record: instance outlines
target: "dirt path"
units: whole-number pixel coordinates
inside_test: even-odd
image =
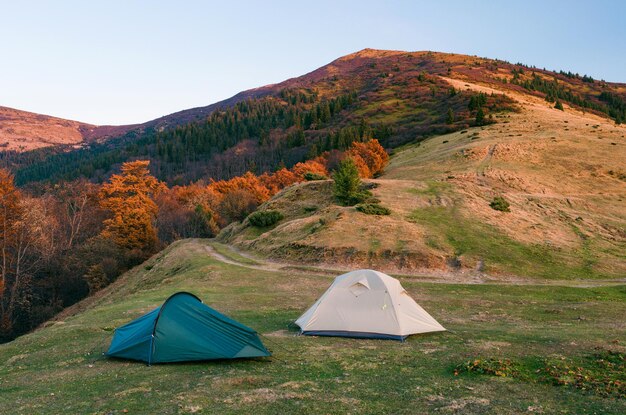
[[[482,284],[505,285],[527,285],[560,286],[587,288],[620,285],[626,284],[626,278],[613,280],[537,280],[515,277],[495,277],[484,275],[470,275],[450,273],[443,273],[435,275],[399,274],[393,272],[394,276],[400,277],[403,281],[451,284]],[[315,274],[327,276],[337,276],[352,269],[337,267],[330,268],[322,266],[301,265],[269,261],[256,257],[229,245],[219,244],[229,250],[235,255],[243,257],[254,262],[254,264],[236,260],[234,257],[228,257],[220,253],[209,243],[205,247],[207,253],[217,260],[228,264],[256,270],[286,272],[301,274]]]
[[[206,245],[205,248],[209,255],[222,262],[233,265],[240,266],[252,269],[270,271],[276,271],[284,269],[285,265],[272,262],[259,262],[259,260],[255,258],[254,259],[238,250],[233,247],[227,247],[235,253],[239,255],[243,256],[257,263],[257,264],[246,263],[234,260],[223,255],[216,251],[214,247],[210,245]]]

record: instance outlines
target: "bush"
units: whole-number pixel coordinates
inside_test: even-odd
[[[240,189],[236,189],[225,194],[218,207],[218,211],[224,222],[224,224],[236,221],[241,221],[256,209],[259,204],[254,194],[247,190]]]
[[[392,212],[387,208],[375,203],[364,203],[356,205],[356,209],[358,211],[370,215],[388,215]]]
[[[369,183],[364,183],[362,186],[363,189],[371,190],[372,189],[378,188],[380,185],[379,183],[375,182],[367,182]]]
[[[510,212],[510,205],[504,198],[500,196],[496,196],[492,201],[490,204],[490,206],[492,209],[504,212]]]
[[[321,174],[309,172],[305,172],[307,173],[304,173],[303,178],[307,181],[327,180],[329,178],[326,176]]]
[[[266,211],[258,211],[253,213],[248,216],[248,219],[251,225],[258,227],[266,227],[271,226],[275,224],[279,221],[285,217],[278,211],[272,210],[268,210]]]
[[[555,108],[559,110],[564,111],[563,105],[562,105],[561,101],[557,99],[554,107]]]
[[[109,281],[105,272],[101,264],[90,266],[87,272],[83,277],[85,280],[89,288],[89,294],[91,295],[98,291],[107,286]]]

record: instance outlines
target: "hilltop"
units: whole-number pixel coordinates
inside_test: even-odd
[[[390,216],[374,217],[358,212],[352,207],[340,207],[332,196],[331,181],[304,183],[284,190],[260,208],[280,211],[286,217],[273,228],[257,228],[246,222],[233,224],[222,232],[219,239],[264,256],[287,261],[381,268],[398,272],[424,273],[454,280],[517,279],[529,277],[544,279],[611,279],[626,276],[626,169],[626,128],[598,115],[567,105],[562,112],[541,98],[499,85],[489,86],[465,80],[442,78],[456,89],[491,94],[504,94],[516,103],[519,111],[495,113],[496,123],[433,137],[396,149],[384,174],[370,183],[375,184],[374,196],[393,212]],[[489,204],[497,195],[510,202],[510,213],[493,210]]]
[[[224,247],[204,240],[185,240],[174,244],[118,279],[115,283],[62,314],[38,330],[0,346],[0,405],[16,414],[49,413],[159,413],[164,414],[207,413],[329,413],[489,413],[506,414],[558,412],[620,414],[626,410],[624,390],[618,386],[623,374],[625,294],[624,286],[587,288],[474,284],[430,284],[411,277],[399,276],[406,291],[451,332],[409,337],[406,342],[298,336],[290,325],[330,284],[335,273],[327,269],[267,268]],[[270,359],[221,361],[154,365],[105,358],[100,354],[107,349],[113,329],[153,309],[175,291],[192,291],[209,305],[260,332],[262,341],[274,353]],[[570,367],[586,379],[582,383],[572,382]]]

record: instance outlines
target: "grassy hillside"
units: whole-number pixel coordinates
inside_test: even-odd
[[[598,116],[566,106],[565,111],[554,109],[542,99],[513,91],[495,90],[487,86],[447,79],[455,88],[490,94],[505,92],[520,105],[520,112],[496,114],[496,124],[465,129],[454,133],[434,137],[395,150],[385,174],[372,182],[379,186],[372,193],[393,212],[387,217],[368,216],[351,208],[338,206],[331,196],[331,182],[302,184],[284,191],[261,208],[280,210],[286,217],[272,229],[254,228],[246,221],[223,230],[220,239],[266,256],[292,261],[321,262],[374,267],[397,271],[436,274],[458,279],[473,277],[561,279],[623,278],[626,273],[626,172],[623,161],[626,157],[626,129]],[[510,205],[510,212],[495,211],[489,204],[497,197],[503,197]]]
[[[536,286],[434,284],[407,277],[400,278],[407,291],[451,332],[410,337],[407,342],[301,337],[288,326],[327,288],[333,277],[323,270],[265,269],[258,263],[243,259],[225,246],[217,246],[226,263],[215,259],[206,240],[186,240],[177,243],[130,272],[102,292],[72,310],[40,330],[0,346],[0,408],[10,408],[14,414],[79,413],[156,413],[167,414],[190,413],[420,413],[505,414],[534,413],[618,414],[626,412],[626,392],[610,382],[623,380],[626,327],[622,318],[626,310],[626,287],[578,288]],[[191,290],[210,305],[258,330],[275,357],[266,359],[146,366],[140,363],[101,358],[115,328],[159,305],[168,295],[179,290]],[[565,367],[571,367],[588,377],[579,388],[574,387]],[[477,373],[495,367],[503,377]]]

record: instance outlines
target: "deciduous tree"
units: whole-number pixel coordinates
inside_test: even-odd
[[[147,253],[151,252],[157,245],[157,232],[154,225],[157,213],[157,206],[154,199],[157,194],[165,189],[165,185],[152,176],[148,169],[149,161],[140,160],[122,164],[121,174],[114,174],[107,183],[103,185],[100,194],[101,206],[112,214],[111,218],[105,220],[104,225],[103,236],[112,239],[122,248],[128,251],[137,250]]]

